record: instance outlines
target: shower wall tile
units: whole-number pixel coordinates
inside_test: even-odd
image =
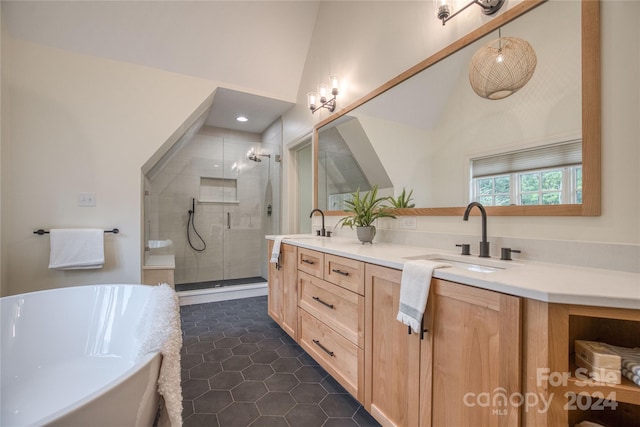
[[[264,240],[265,228],[273,229],[279,203],[273,201],[279,196],[280,178],[280,164],[275,162],[275,154],[281,154],[281,143],[260,143],[260,135],[203,127],[200,132],[169,160],[166,165],[150,182],[150,211],[147,216],[150,237],[154,239],[171,239],[174,243],[176,267],[175,275],[176,283],[184,283],[221,280],[225,270],[228,278],[260,276],[266,277],[265,259],[266,245]],[[202,252],[195,252],[187,243],[186,230],[192,198],[199,198],[201,177],[229,177],[237,179],[238,204],[197,203],[194,222],[199,233],[207,243],[207,249]],[[271,158],[263,157],[260,163],[249,161],[244,157],[251,146],[259,153],[270,154]],[[229,172],[234,161],[240,166],[240,172],[234,175]],[[269,132],[269,139],[281,138],[281,128],[276,132]],[[231,214],[231,230],[226,230],[226,211]],[[272,217],[267,217],[266,212],[268,204],[272,204]],[[193,245],[199,245],[199,239],[192,233]],[[227,257],[224,252],[223,240],[227,246]],[[226,141],[224,154],[221,143]]]

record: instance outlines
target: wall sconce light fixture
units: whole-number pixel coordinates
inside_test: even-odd
[[[332,99],[328,99],[328,86],[325,84],[318,85],[317,92],[310,92],[307,94],[308,98],[308,105],[312,113],[314,113],[322,108],[326,108],[331,112],[335,111],[336,105],[336,97],[339,92],[339,78],[335,75],[331,75],[330,78]],[[317,105],[319,101],[320,105]]]
[[[485,15],[491,15],[497,12],[502,6],[505,0],[473,0],[458,10],[453,13],[453,4],[455,0],[434,0],[436,13],[436,17],[441,20],[443,27],[447,21],[448,21],[473,4],[479,5]]]

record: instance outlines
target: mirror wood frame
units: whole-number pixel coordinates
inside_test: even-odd
[[[600,0],[582,0],[581,4],[582,118],[582,157],[583,179],[583,203],[578,204],[520,206],[486,206],[487,214],[499,216],[601,216],[601,80],[600,57]],[[313,191],[314,208],[318,207],[318,151],[319,129],[415,75],[502,26],[546,2],[548,0],[525,0],[512,8],[436,53],[407,70],[361,98],[316,124],[313,131]],[[412,208],[394,209],[394,214],[405,216],[462,216],[466,207],[427,207],[425,208]],[[344,215],[344,211],[326,211],[327,215]]]

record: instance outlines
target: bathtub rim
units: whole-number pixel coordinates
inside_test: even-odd
[[[160,350],[153,350],[139,356],[135,361],[133,365],[128,368],[119,375],[81,398],[46,415],[33,421],[31,425],[48,425],[55,422],[59,419],[67,416],[71,414],[75,411],[93,402],[115,389],[121,385],[138,372],[148,369],[153,364],[155,357],[160,357],[159,365],[161,366],[162,362],[162,354]],[[0,298],[0,308],[2,300],[9,302],[13,300],[22,298],[37,294],[52,293],[62,293],[81,288],[85,289],[89,288],[110,287],[131,287],[139,289],[147,288],[150,294],[153,285],[119,283],[115,284],[109,283],[104,284],[88,284],[67,286],[59,288],[35,291],[6,296]],[[158,388],[158,380],[156,377],[156,395],[159,395]],[[146,304],[141,308],[144,310]]]

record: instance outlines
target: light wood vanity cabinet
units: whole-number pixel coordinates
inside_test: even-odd
[[[640,387],[623,376],[621,384],[608,384],[591,380],[575,369],[575,340],[599,341],[618,346],[631,348],[640,347],[640,310],[560,304],[550,304],[533,300],[526,300],[524,312],[525,325],[524,332],[524,393],[542,395],[551,403],[546,411],[540,406],[524,414],[524,426],[572,426],[583,421],[592,421],[608,426],[640,426]]]
[[[299,344],[339,382],[348,391],[357,399],[362,400],[364,377],[364,263],[299,247],[298,255],[299,335]]]
[[[408,333],[408,328],[396,320],[400,294],[401,271],[283,243],[279,270],[274,263],[269,266],[269,314],[384,426],[420,427],[463,426],[571,426],[588,419],[609,426],[640,426],[640,388],[624,378],[619,385],[597,384],[590,380],[582,381],[575,377],[574,344],[576,339],[599,341],[625,347],[640,347],[640,310],[545,303],[433,278],[424,319],[424,334]],[[560,375],[568,376],[559,384]]]
[[[425,334],[408,333],[408,328],[396,320],[400,291],[401,271],[367,264],[366,268],[365,359],[365,408],[385,426],[519,426],[519,412],[517,408],[498,413],[493,408],[478,404],[480,393],[490,393],[502,386],[507,394],[520,392],[520,298],[436,279],[432,281],[430,296],[425,314]]]
[[[295,340],[297,339],[298,319],[297,306],[298,302],[297,287],[297,246],[282,243],[280,247],[280,259],[278,263],[269,263],[268,274],[268,314]],[[268,253],[271,254],[274,241],[268,241]]]

